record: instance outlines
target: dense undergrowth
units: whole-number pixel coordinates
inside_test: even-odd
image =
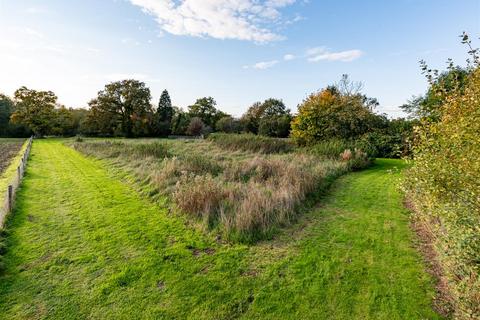
[[[133,171],[136,176],[145,181],[153,188],[155,193],[168,196],[180,210],[202,221],[204,226],[210,229],[216,229],[230,239],[250,242],[270,236],[276,227],[287,224],[294,220],[308,198],[323,191],[334,178],[351,170],[367,166],[369,161],[364,153],[359,150],[343,150],[336,156],[323,157],[298,151],[294,152],[287,140],[253,137],[249,135],[216,135],[209,141],[174,141],[170,140],[156,141],[129,140],[123,141],[94,141],[74,142],[73,147],[85,154],[110,160],[123,167]],[[258,152],[250,152],[244,150],[254,150]],[[268,146],[269,140],[273,146]]]
[[[407,174],[406,189],[417,210],[417,218],[430,233],[448,286],[448,290],[453,300],[454,315],[455,319],[480,319],[480,163],[477,158],[480,153],[480,69],[476,68],[468,77],[467,85],[459,90],[435,93],[437,99],[442,98],[445,102],[436,111],[439,116],[437,122],[425,121],[422,127],[417,128],[418,137],[414,150],[414,166]]]

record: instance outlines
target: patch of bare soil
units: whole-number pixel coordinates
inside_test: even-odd
[[[2,174],[6,169],[9,165],[12,159],[17,155],[21,148],[23,144],[23,141],[18,140],[20,141],[0,141],[0,174]]]

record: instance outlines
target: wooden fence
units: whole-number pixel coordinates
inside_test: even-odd
[[[15,197],[16,192],[21,183],[22,179],[24,175],[33,140],[32,136],[28,141],[27,146],[23,154],[15,176],[8,186],[5,194],[3,203],[0,209],[0,228],[3,228],[7,216],[12,210],[14,205]]]

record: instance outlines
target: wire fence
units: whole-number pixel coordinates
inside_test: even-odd
[[[17,190],[20,185],[26,169],[27,162],[30,152],[33,140],[32,136],[28,141],[27,146],[23,154],[15,176],[8,186],[5,194],[3,202],[0,208],[0,227],[3,228],[7,216],[12,210],[14,205],[15,197]]]

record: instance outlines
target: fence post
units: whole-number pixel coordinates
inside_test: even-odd
[[[8,212],[11,212],[13,207],[13,187],[14,186],[10,185],[8,187]]]
[[[21,166],[18,166],[17,168],[18,178],[18,182],[20,185],[21,177]]]

